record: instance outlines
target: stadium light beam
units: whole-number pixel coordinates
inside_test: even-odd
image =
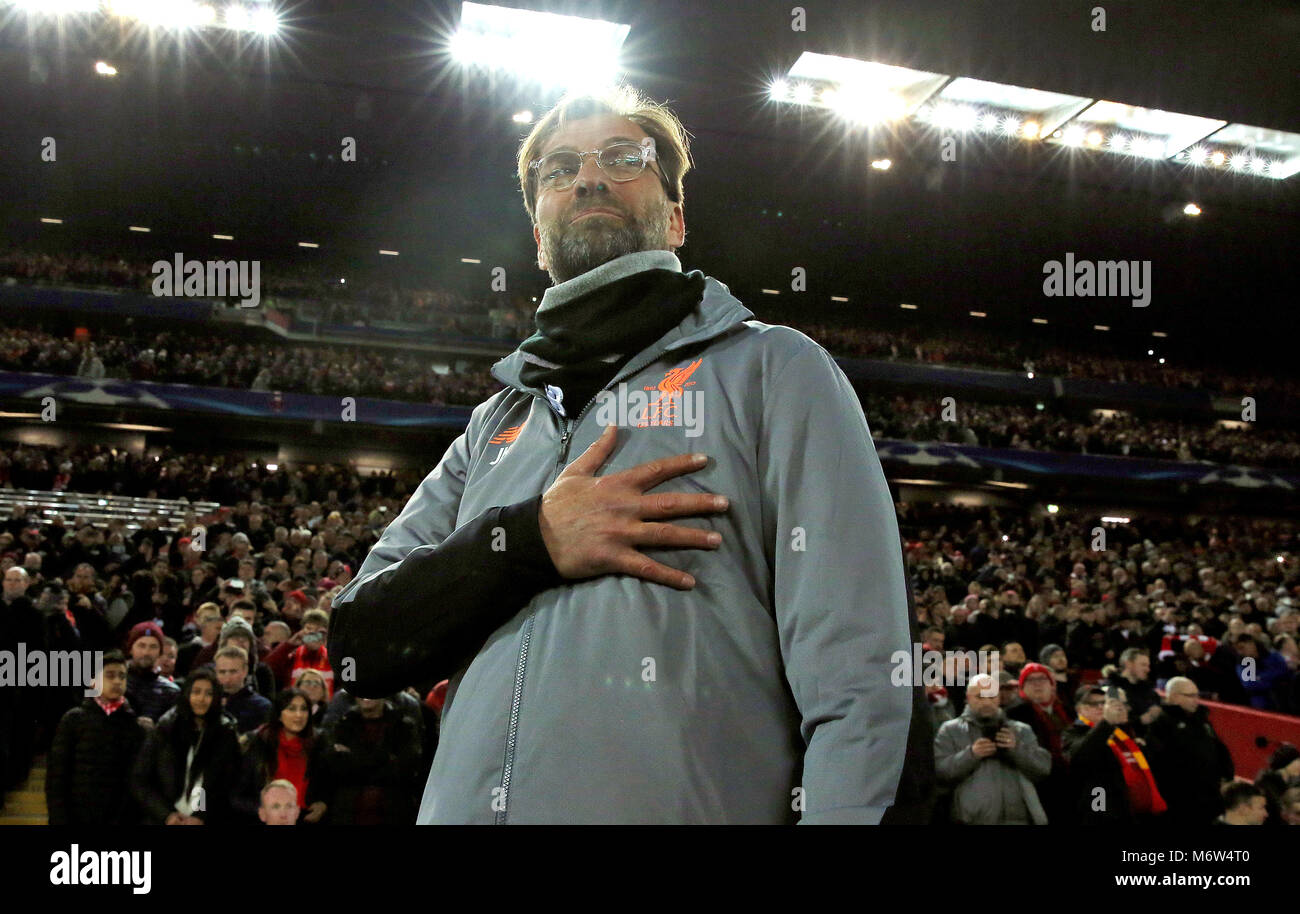
[[[631,25],[573,16],[465,2],[461,6],[460,26],[450,39],[448,47],[453,59],[463,66],[506,70],[521,78],[547,86],[570,88],[612,84],[618,77],[621,70],[619,57]]]

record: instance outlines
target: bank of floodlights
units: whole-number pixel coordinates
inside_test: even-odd
[[[1172,161],[1186,166],[1216,169],[1256,177],[1284,179],[1300,172],[1300,134],[1067,94],[909,69],[871,61],[804,52],[787,74],[768,87],[770,100],[788,105],[829,110],[856,124],[878,124],[911,120],[946,134],[970,134],[1019,142],[1044,142],[1057,146],[1138,159]]]

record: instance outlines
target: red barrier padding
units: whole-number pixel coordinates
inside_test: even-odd
[[[1202,699],[1200,703],[1207,707],[1209,721],[1231,754],[1237,776],[1253,781],[1261,769],[1267,767],[1269,758],[1280,743],[1287,742],[1300,747],[1300,717],[1256,710],[1252,708]]]

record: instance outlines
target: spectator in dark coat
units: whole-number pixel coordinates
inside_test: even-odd
[[[1202,826],[1212,824],[1223,812],[1221,790],[1224,783],[1232,780],[1234,772],[1231,756],[1209,722],[1206,709],[1200,705],[1198,688],[1190,678],[1172,677],[1166,685],[1166,701],[1162,714],[1154,720],[1148,730],[1146,752],[1154,775],[1168,806],[1167,822],[1174,825]]]
[[[127,697],[139,718],[147,726],[151,726],[176,703],[180,690],[174,682],[158,674],[158,666],[165,636],[160,628],[153,622],[140,622],[132,628],[128,637],[127,646],[131,662],[128,674]]]
[[[40,714],[43,689],[9,687],[0,689],[0,796],[25,780],[30,769],[35,745],[37,720]],[[0,650],[16,654],[21,644],[29,651],[45,650],[43,620],[30,599],[25,595],[29,578],[24,569],[14,566],[4,571],[3,592],[0,596]]]
[[[155,729],[148,734],[134,767],[132,778],[132,792],[145,824],[185,825],[221,823],[229,819],[229,800],[240,761],[239,747],[234,722],[223,713],[219,700],[220,686],[210,668],[202,667],[190,674],[184,682],[178,703],[160,719]]]
[[[133,762],[144,737],[144,731],[125,696],[128,664],[120,651],[111,651],[104,654],[99,696],[86,699],[81,706],[68,711],[58,725],[51,750],[46,779],[46,797],[50,825],[125,825],[134,822],[134,810],[130,794],[130,775]]]
[[[1108,677],[1106,684],[1123,690],[1127,697],[1129,718],[1126,730],[1138,737],[1145,737],[1147,727],[1162,713],[1160,699],[1150,675],[1151,671],[1150,656],[1144,648],[1130,647],[1120,653],[1120,668]]]
[[[1243,633],[1236,638],[1236,647],[1240,658],[1237,665],[1237,676],[1246,694],[1249,705],[1257,710],[1276,711],[1289,702],[1292,674],[1283,655],[1273,651],[1249,633]]]
[[[1166,808],[1140,747],[1126,729],[1128,722],[1128,704],[1121,689],[1084,686],[1076,696],[1077,720],[1063,735],[1063,747],[1070,762],[1071,792],[1075,800],[1075,822],[1079,824],[1113,824],[1128,825],[1149,821]]]
[[[1092,670],[1099,669],[1106,663],[1106,629],[1096,621],[1096,607],[1090,604],[1084,604],[1080,609],[1079,619],[1069,630],[1066,643],[1066,650],[1071,660],[1082,669]]]
[[[1075,717],[1075,710],[1073,705],[1074,697],[1079,685],[1077,676],[1071,675],[1069,671],[1069,659],[1064,647],[1053,643],[1045,646],[1039,653],[1039,663],[1050,670],[1057,694],[1071,720]]]
[[[1051,753],[1051,768],[1047,776],[1034,784],[1047,816],[1049,824],[1061,824],[1071,822],[1073,813],[1068,770],[1069,764],[1064,752],[1062,735],[1071,726],[1072,718],[1057,695],[1050,670],[1041,664],[1031,663],[1025,665],[1021,671],[1018,682],[1019,693],[1024,701],[1006,710],[1008,718],[1027,724],[1033,732],[1039,744]]]
[[[241,735],[255,730],[267,721],[271,711],[272,701],[254,690],[248,674],[248,655],[241,646],[228,645],[217,652],[215,674],[220,686],[221,703],[225,713],[234,719],[237,731]]]
[[[421,741],[413,723],[386,700],[359,698],[355,707],[343,716],[329,738],[331,744],[324,752],[322,763],[327,772],[332,794],[329,804],[332,824],[412,824],[415,820],[416,774],[420,763]]]

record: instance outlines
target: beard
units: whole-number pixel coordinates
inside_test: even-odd
[[[611,205],[601,199],[591,198],[575,206],[563,216],[539,226],[540,246],[548,264],[548,272],[554,284],[562,283],[612,260],[630,253],[652,250],[668,250],[666,239],[671,217],[672,205],[668,200],[650,201],[639,213]],[[573,212],[588,208],[604,208],[618,210],[624,218],[592,216],[575,223],[569,221]]]

